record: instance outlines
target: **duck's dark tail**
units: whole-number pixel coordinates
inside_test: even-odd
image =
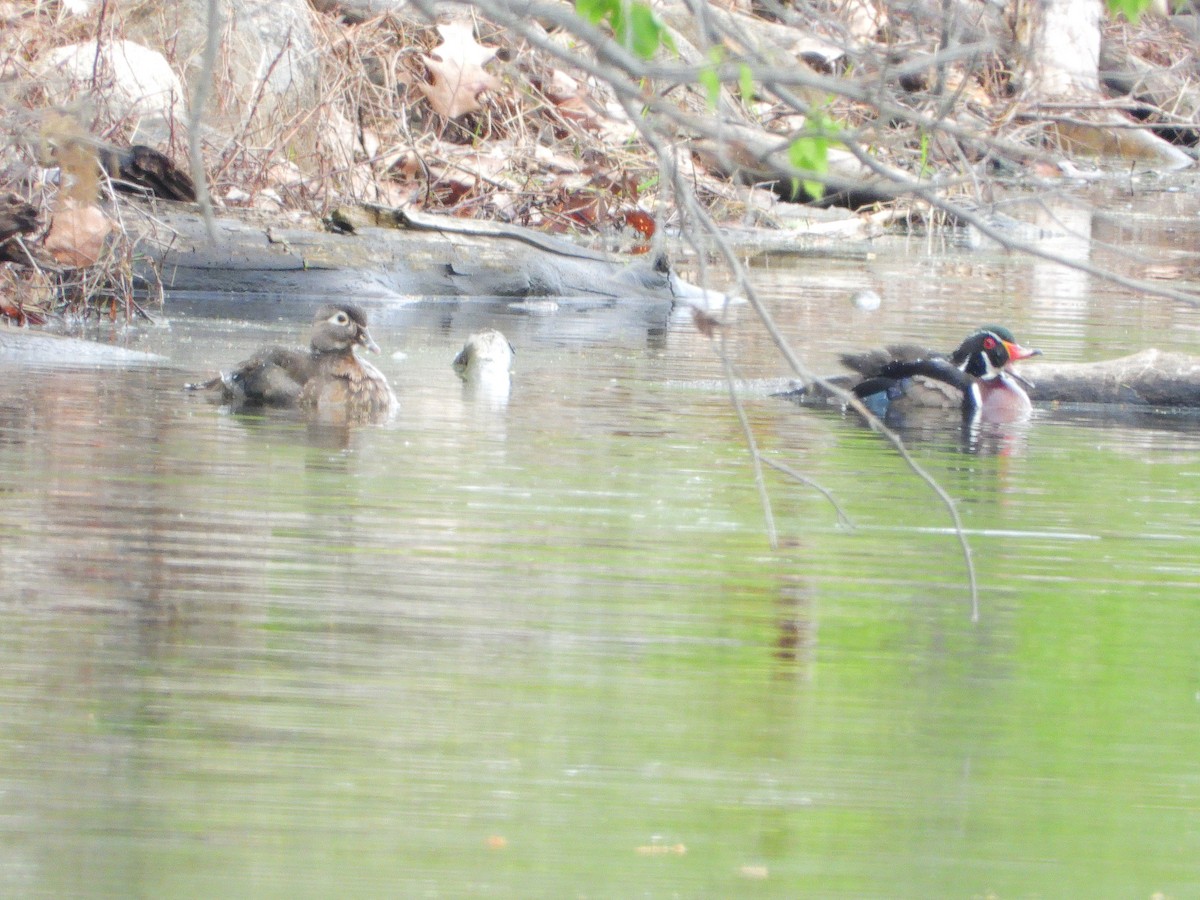
[[[786,389],[772,393],[771,396],[782,398],[801,405],[839,404],[844,402],[839,396],[828,389],[825,385],[829,385],[846,390],[852,389],[854,382],[850,376],[842,375],[828,376],[820,381],[816,381],[805,384],[794,384]]]
[[[213,378],[202,382],[185,383],[183,389],[187,391],[192,391],[209,390],[223,384],[223,375],[218,375]]]

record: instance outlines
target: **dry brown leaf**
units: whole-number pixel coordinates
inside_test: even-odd
[[[960,94],[965,101],[985,108],[991,105],[991,99],[986,91],[972,75],[956,70],[950,70],[946,72],[945,87],[946,92]]]
[[[494,180],[509,164],[511,156],[500,152],[495,148],[486,153],[466,153],[454,159],[458,166],[475,176]]]
[[[478,44],[475,40],[472,28],[468,23],[456,22],[437,26],[442,41],[429,56],[421,56],[429,71],[432,83],[419,85],[434,111],[448,118],[455,118],[482,108],[478,98],[483,92],[500,88],[500,82],[484,69],[482,65],[494,57],[496,51]]]
[[[625,221],[627,225],[635,230],[646,238],[651,238],[654,234],[656,230],[656,223],[652,215],[642,210],[635,209],[629,210],[625,213]]]
[[[437,25],[437,30],[442,38],[442,43],[432,51],[443,60],[458,59],[464,67],[480,67],[494,58],[496,52],[494,48],[484,47],[476,42],[472,25],[465,20]]]
[[[402,180],[415,180],[423,176],[425,171],[419,156],[411,148],[397,148],[384,154],[381,160],[381,169],[389,174]]]
[[[103,251],[106,239],[113,229],[112,222],[104,212],[94,205],[80,205],[68,200],[54,215],[50,228],[43,242],[45,248],[59,264],[67,266],[84,267],[95,264]]]
[[[563,118],[578,123],[583,127],[594,132],[600,129],[597,110],[587,101],[587,89],[579,82],[560,70],[554,69],[540,85],[541,91]]]
[[[844,9],[848,31],[855,40],[864,43],[875,41],[879,33],[888,25],[888,16],[886,10],[878,6],[871,0],[847,0]]]
[[[629,119],[624,110],[616,101],[611,101],[605,105],[604,115],[597,117],[598,126],[597,136],[607,143],[618,145],[635,138],[638,134],[637,126]]]
[[[46,317],[40,312],[36,310],[28,310],[19,304],[10,303],[7,299],[0,297],[0,318],[9,320],[22,327],[29,325],[46,325]]]
[[[554,69],[542,85],[542,90],[546,97],[556,104],[575,98],[580,94],[580,83],[559,69]]]
[[[559,174],[576,174],[582,170],[579,161],[573,157],[541,144],[536,144],[533,150],[533,160],[548,171]]]
[[[556,214],[556,218],[547,229],[558,234],[581,228],[591,231],[608,221],[608,202],[606,197],[593,191],[563,191],[556,200],[544,202],[544,207]]]

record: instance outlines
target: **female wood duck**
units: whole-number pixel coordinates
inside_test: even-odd
[[[243,363],[207,382],[187,386],[191,389],[221,387],[224,401],[239,407],[295,407],[318,420],[338,423],[380,422],[391,416],[398,405],[395,396],[382,372],[356,354],[359,345],[376,354],[380,350],[368,331],[365,314],[358,306],[347,302],[322,306],[315,315],[309,351],[277,347],[264,348]]]
[[[1011,369],[1012,362],[1039,355],[1040,351],[1021,347],[1007,328],[993,325],[982,328],[969,336],[949,357],[908,346],[898,346],[862,354],[846,354],[841,357],[843,364],[865,377],[851,390],[878,417],[883,418],[907,408],[958,408],[967,421],[1012,422],[1027,418],[1033,409],[1025,388],[1033,386]]]

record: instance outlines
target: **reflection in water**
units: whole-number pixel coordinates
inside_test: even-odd
[[[1062,426],[1091,435],[1100,449],[1143,462],[1159,462],[1186,463],[1192,461],[1200,450],[1200,410],[1150,410],[1131,408],[1094,408],[1054,409],[1043,413],[1042,421],[1048,426]]]
[[[817,591],[802,574],[791,572],[780,573],[778,582],[775,657],[779,664],[779,675],[791,677],[795,672],[807,680],[813,679],[817,657],[817,640],[819,621],[815,607]],[[802,557],[805,549],[800,542],[789,540],[787,549]]]
[[[1015,456],[1024,454],[1027,449],[1031,422],[1027,420],[1022,422],[1002,423],[975,422],[963,428],[962,452],[992,456]]]
[[[1084,335],[1093,288],[1091,275],[1044,259],[1031,261],[1031,330],[1045,340],[1052,336],[1060,342],[1065,338],[1078,339]],[[1040,248],[1073,262],[1089,263],[1092,245],[1092,208],[1064,197],[1060,202],[1039,204],[1035,209],[1035,223],[1043,234],[1037,243]]]
[[[470,335],[453,361],[453,367],[463,382],[463,398],[466,404],[475,410],[475,422],[486,429],[497,439],[504,440],[506,413],[511,390],[511,369],[515,351],[507,338],[498,330],[488,329]]]
[[[907,446],[929,445],[957,449],[960,453],[993,456],[1021,455],[1025,450],[1031,425],[1029,420],[1014,422],[982,422],[963,418],[956,410],[910,407],[904,409],[890,408],[882,421]],[[835,415],[848,422],[857,423],[863,430],[872,431],[871,426],[854,411],[848,409],[837,412],[832,408],[817,406],[814,411],[819,415]],[[880,438],[881,447],[888,443]]]
[[[463,380],[463,396],[470,402],[491,413],[502,413],[507,406],[511,390],[511,376],[509,372],[492,371],[487,373],[473,373]]]

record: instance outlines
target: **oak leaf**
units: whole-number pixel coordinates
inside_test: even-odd
[[[61,266],[85,267],[95,264],[103,251],[106,239],[113,229],[113,223],[105,213],[93,204],[82,205],[72,200],[66,200],[53,217],[50,229],[44,239],[43,246]]]
[[[476,43],[471,25],[466,23],[456,22],[436,26],[443,41],[427,56],[421,56],[431,77],[431,83],[419,85],[434,111],[448,118],[454,118],[483,108],[478,99],[483,92],[500,88],[500,82],[481,67],[495,56],[495,50]]]

